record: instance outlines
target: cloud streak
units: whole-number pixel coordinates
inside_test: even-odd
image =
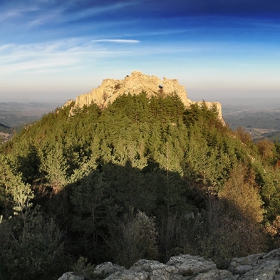
[[[97,43],[101,42],[133,44],[141,42],[137,40],[107,39],[93,40],[91,41],[86,38],[70,38],[72,39],[61,40],[41,43],[29,44],[8,44],[0,45],[0,73],[3,75],[11,74],[14,72],[22,72],[37,69],[41,69],[43,68],[51,70],[57,68],[68,66],[82,67],[86,67],[86,66],[90,60],[99,60],[103,58],[115,56],[123,56],[129,54],[132,50],[128,48],[124,49],[109,48]]]
[[[2,12],[0,12],[0,22],[10,23],[12,24],[14,20],[18,20],[20,22],[28,28],[32,28],[41,26],[49,24],[52,26],[58,24],[64,24],[72,22],[76,22],[76,23],[85,19],[91,19],[105,14],[116,13],[124,9],[137,5],[139,1],[122,1],[109,3],[104,3],[97,1],[93,1],[91,5],[79,5],[76,7],[77,2],[73,1],[69,1],[64,3],[60,5],[56,5],[50,1],[36,2],[31,7],[27,8],[18,3],[18,7],[16,8],[8,6],[4,6],[0,4],[0,11],[2,8]],[[82,4],[87,1],[81,1]]]
[[[140,40],[126,39],[97,39],[95,40],[91,40],[91,42],[97,42],[97,43],[101,42],[101,43],[103,42],[108,43],[106,42],[111,43],[119,43],[132,44],[136,44],[141,42]]]
[[[16,19],[22,17],[22,18],[26,16],[26,15],[30,13],[37,12],[40,10],[39,8],[35,6],[30,6],[32,7],[14,8],[2,8],[2,10],[0,13],[0,22],[3,22]],[[0,7],[1,9],[1,4]]]

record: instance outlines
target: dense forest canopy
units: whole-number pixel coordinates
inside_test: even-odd
[[[280,144],[262,140],[255,144],[242,127],[233,132],[220,121],[216,107],[208,108],[204,103],[200,106],[194,104],[186,109],[177,94],[148,98],[144,92],[138,95],[122,95],[106,108],[100,108],[95,104],[76,110],[73,115],[69,114],[72,104],[45,115],[41,120],[27,126],[10,141],[1,145],[0,162],[0,248],[0,279],[56,279],[61,274],[83,260],[96,264],[105,261],[111,261],[128,267],[140,258],[166,260],[172,255],[182,253],[199,254],[213,259],[221,267],[225,267],[231,258],[270,249],[279,245],[280,209]]]

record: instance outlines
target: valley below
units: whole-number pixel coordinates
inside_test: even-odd
[[[20,130],[24,126],[33,122],[40,119],[43,115],[48,113],[54,110],[54,109],[63,105],[59,103],[55,102],[0,102],[0,139],[5,142],[9,140],[15,132]]]
[[[280,99],[278,98],[268,99],[256,98],[254,99],[224,99],[220,100],[222,105],[223,117],[226,123],[226,124],[230,126],[232,130],[236,130],[238,127],[242,127],[251,134],[253,140],[257,140],[265,138],[268,138],[272,140],[276,140],[280,139]]]

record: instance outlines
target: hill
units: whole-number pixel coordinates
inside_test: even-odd
[[[112,261],[128,268],[136,261],[143,258],[166,262],[172,255],[185,254],[200,255],[212,259],[219,268],[226,268],[233,257],[239,257],[275,248],[279,243],[278,227],[280,202],[279,146],[268,141],[252,142],[251,137],[243,130],[232,131],[224,125],[215,106],[209,108],[206,103],[193,103],[186,107],[177,93],[149,96],[144,92],[137,94],[122,94],[106,106],[99,106],[96,102],[78,109],[73,102],[44,116],[40,120],[25,128],[10,141],[1,146],[0,161],[0,213],[2,220],[0,227],[0,258],[1,262],[0,275],[3,279],[56,279],[72,266],[87,266],[87,262],[96,264],[106,261]]]

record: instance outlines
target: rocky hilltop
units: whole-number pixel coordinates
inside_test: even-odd
[[[72,111],[78,108],[81,108],[85,105],[89,105],[93,102],[102,107],[106,107],[108,104],[113,102],[120,95],[129,93],[132,94],[138,94],[142,92],[142,91],[146,92],[148,97],[155,95],[166,95],[175,93],[179,96],[186,107],[188,107],[195,102],[187,98],[187,93],[184,87],[179,84],[177,79],[168,79],[164,77],[163,80],[155,76],[150,76],[142,73],[138,71],[134,71],[129,75],[128,75],[122,80],[108,79],[104,79],[101,85],[95,89],[92,89],[92,91],[85,94],[81,94],[76,98],[74,108],[73,106]],[[222,120],[222,110],[220,102],[206,102],[206,104],[209,108],[216,104],[219,114],[219,116]],[[71,100],[66,103],[67,104],[74,101]]]
[[[216,264],[199,256],[182,255],[171,257],[169,261],[165,264],[156,261],[143,259],[138,261],[129,269],[108,262],[97,265],[91,275],[76,275],[71,272],[66,273],[58,280],[74,280],[95,279],[118,280],[238,280],[258,280],[280,280],[280,249],[276,249],[268,253],[261,253],[239,258],[234,258],[226,270],[217,269]]]

